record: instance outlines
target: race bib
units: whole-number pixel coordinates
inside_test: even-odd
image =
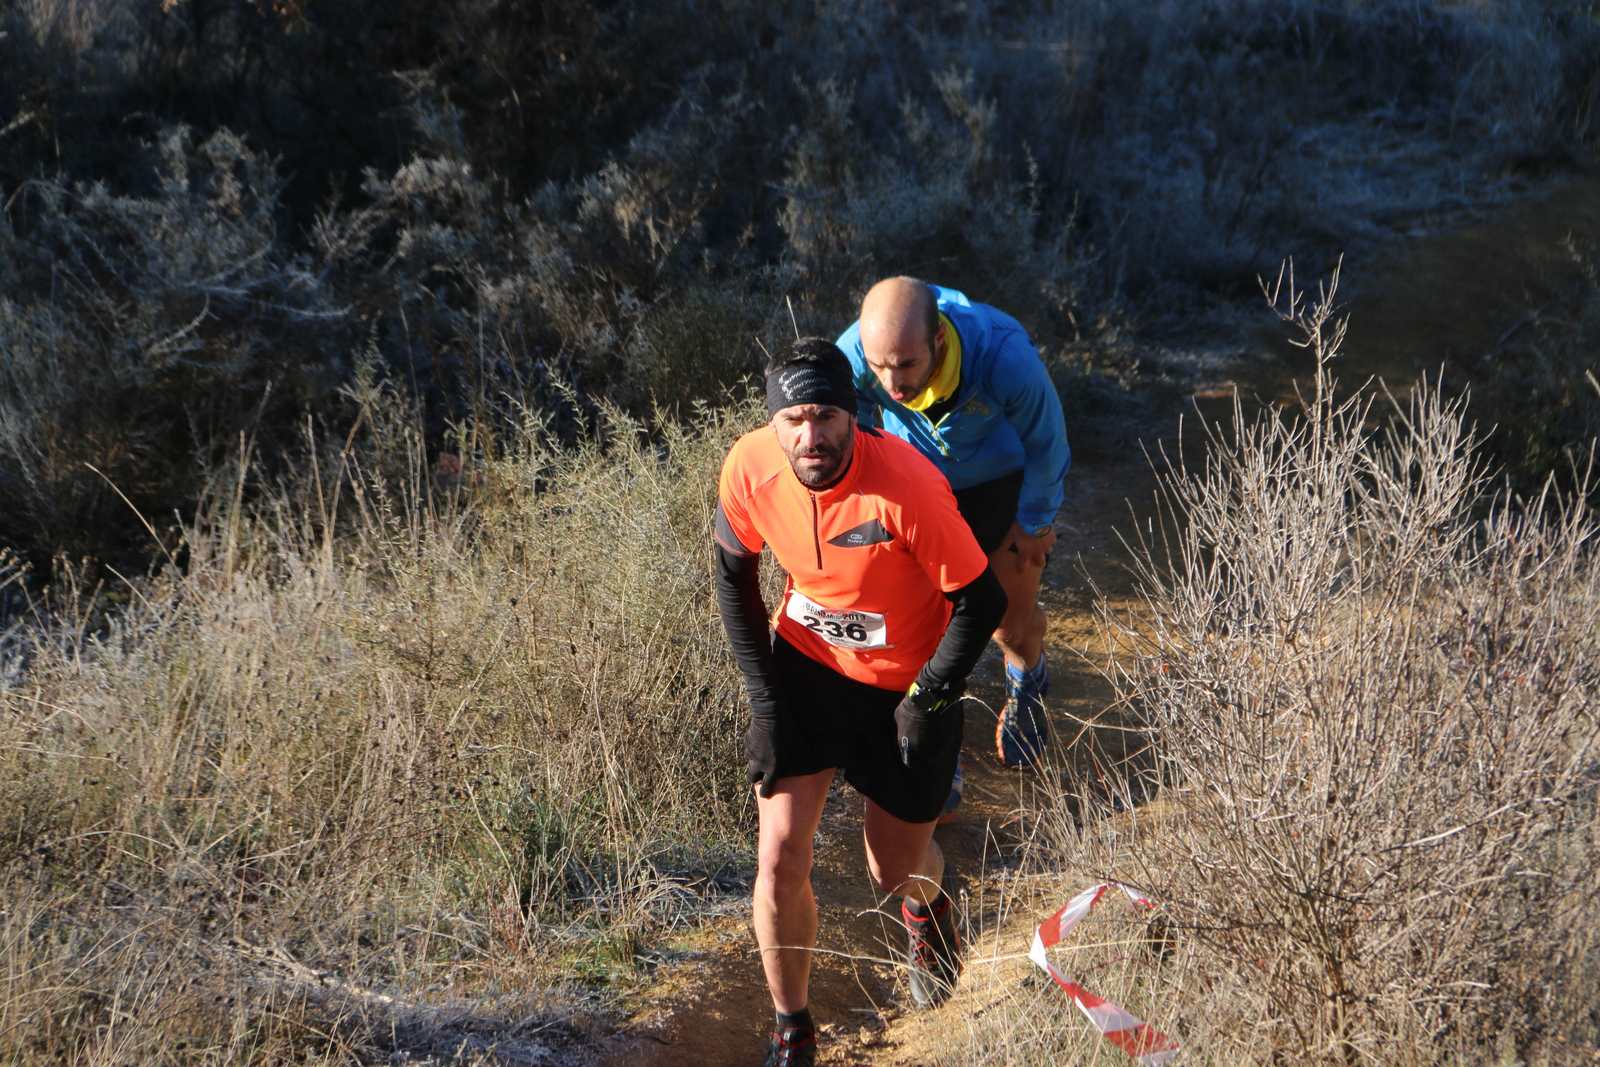
[[[882,614],[849,610],[830,609],[817,604],[797,591],[791,590],[785,611],[786,615],[833,646],[854,649],[882,648],[887,646],[886,622]]]

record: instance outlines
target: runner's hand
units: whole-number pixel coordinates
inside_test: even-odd
[[[959,683],[938,689],[924,688],[915,681],[896,707],[894,714],[898,744],[903,765],[910,769],[918,764],[923,753],[937,751],[942,737],[960,712],[959,703],[965,687]]]
[[[776,708],[754,706],[752,710],[752,718],[746,734],[745,751],[749,780],[752,785],[759,784],[761,797],[770,798],[773,794],[777,780],[777,750],[778,716]]]
[[[1016,554],[1018,570],[1026,567],[1043,568],[1056,540],[1056,533],[1052,527],[1047,526],[1034,533],[1027,532],[1018,524],[1014,522],[1007,535],[1006,543],[1011,552]]]

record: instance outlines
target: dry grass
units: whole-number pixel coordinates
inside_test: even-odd
[[[1596,795],[1600,780],[1596,661],[1600,598],[1594,522],[1579,499],[1483,500],[1486,480],[1459,405],[1444,404],[1425,382],[1375,431],[1370,392],[1338,397],[1329,370],[1344,331],[1332,310],[1337,278],[1310,303],[1287,282],[1269,295],[1316,360],[1315,389],[1296,418],[1274,411],[1249,419],[1236,407],[1232,433],[1216,432],[1202,468],[1175,464],[1164,482],[1165,523],[1145,533],[1136,550],[1144,604],[1136,617],[1105,611],[1107,631],[1127,649],[1110,672],[1121,699],[1149,719],[1181,817],[1129,846],[1138,881],[1153,888],[1185,935],[1180,961],[1192,968],[1178,1027],[1220,1062],[1432,1063],[1489,1047],[1529,1062],[1559,1062],[1596,1039]]]
[[[745,893],[749,811],[736,757],[743,703],[709,596],[709,512],[718,464],[736,433],[760,419],[752,401],[661,422],[652,437],[616,411],[576,447],[558,447],[535,414],[462,429],[448,455],[426,452],[413,410],[363,376],[349,393],[361,416],[346,440],[307,443],[298,475],[249,499],[249,451],[213,488],[157,576],[94,589],[69,565],[3,640],[0,698],[0,1061],[355,1063],[397,1052],[533,1063],[573,1038],[708,896]],[[1144,919],[1109,901],[1061,953],[1066,972],[1183,1040],[1190,1062],[1440,1062],[1486,1046],[1509,1062],[1560,1063],[1596,1036],[1595,864],[1597,572],[1588,513],[1555,497],[1488,504],[1462,413],[1425,386],[1378,431],[1371,395],[1339,396],[1327,371],[1342,335],[1328,296],[1308,307],[1290,286],[1279,306],[1317,358],[1317,389],[1298,414],[1237,415],[1199,469],[1176,464],[1166,482],[1166,519],[1140,546],[1142,603],[1132,614],[1103,608],[1118,712],[1149,723],[1169,789],[1152,809],[1103,784],[1022,797],[1027,861],[997,863],[967,907],[974,949],[946,1062],[1120,1062],[1019,953],[1016,916],[1042,917],[1087,883],[1119,876],[1159,898],[1180,936],[1153,956]],[[0,595],[20,595],[17,564],[0,560]]]
[[[1425,381],[1381,420],[1370,390],[1340,395],[1330,373],[1344,330],[1333,310],[1337,276],[1311,302],[1284,280],[1268,295],[1316,362],[1315,385],[1298,412],[1235,410],[1232,428],[1214,428],[1203,465],[1170,464],[1163,478],[1162,515],[1134,545],[1140,596],[1133,604],[1099,599],[1108,678],[1118,697],[1097,726],[1104,731],[1139,716],[1155,742],[1154,769],[1125,747],[1084,736],[1073,767],[1048,768],[1022,803],[1023,868],[989,873],[981,898],[968,902],[971,953],[957,1016],[941,1021],[941,1063],[1127,1063],[1022,954],[1030,927],[1084,887],[1112,877],[1139,887],[1162,904],[1159,925],[1110,898],[1052,956],[1067,974],[1181,1041],[1183,1063],[1565,1064],[1592,1056],[1600,1035],[1600,871],[1597,643],[1600,639],[1600,570],[1592,547],[1597,529],[1580,496],[1522,501],[1492,494],[1462,409]],[[1167,783],[1156,801],[1145,804],[1154,777]]]
[[[942,1032],[940,1064],[1126,1064],[1128,1057],[1093,1030],[1069,999],[1027,956],[1034,926],[1082,890],[1108,878],[1132,876],[1128,844],[1146,813],[1116,815],[1096,805],[1087,822],[1068,815],[1064,806],[1048,807],[1048,798],[1038,797],[1041,806],[1024,814],[1035,818],[1019,852],[1024,859],[1021,868],[992,870],[966,905],[968,954],[958,1001],[962,1010],[934,1023]],[[1156,961],[1161,947],[1152,940],[1149,916],[1110,894],[1048,955],[1061,973],[1093,993],[1108,998],[1167,1033],[1179,1033],[1176,1011],[1185,1001],[1185,977],[1191,971],[1186,960]],[[1064,856],[1058,846],[1070,839],[1071,854]]]
[[[300,483],[249,509],[223,491],[180,546],[185,565],[120,590],[121,608],[64,572],[18,639],[19,662],[0,698],[0,866],[7,881],[0,939],[8,973],[0,1008],[0,1061],[147,1062],[158,1048],[187,1063],[349,1062],[389,1047],[426,1048],[429,1039],[396,1036],[444,1013],[434,1037],[476,1033],[451,1011],[467,995],[503,1042],[557,1023],[557,1035],[605,1004],[593,996],[635,969],[640,948],[667,935],[701,899],[738,883],[725,868],[744,851],[745,800],[736,759],[740,698],[709,597],[709,512],[718,463],[748,410],[741,405],[668,428],[652,443],[618,415],[599,440],[561,451],[532,423],[496,457],[434,467],[395,397],[374,388],[362,396],[364,430],[343,451],[319,450]]]

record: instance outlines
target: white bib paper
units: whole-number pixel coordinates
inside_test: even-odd
[[[887,646],[886,622],[882,614],[849,610],[830,609],[817,604],[795,590],[791,589],[785,611],[787,616],[802,625],[828,643],[838,647],[854,649],[882,648]]]

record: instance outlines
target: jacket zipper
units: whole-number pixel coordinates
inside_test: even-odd
[[[822,561],[820,547],[820,535],[818,506],[815,494],[809,494],[811,498],[813,517],[813,530],[816,559],[816,567],[819,573],[822,569]]]
[[[944,422],[971,399],[971,395],[960,400],[936,420],[930,418],[922,412],[912,412],[922,419],[941,454],[948,457],[950,450],[942,435],[941,428]]]

